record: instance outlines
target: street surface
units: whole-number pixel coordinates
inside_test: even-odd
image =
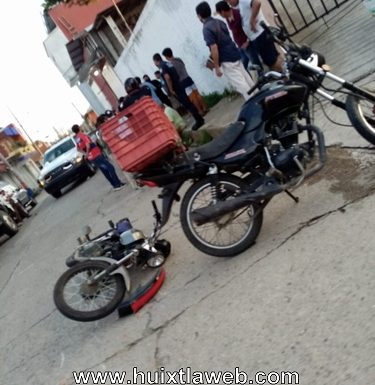
[[[353,128],[332,125],[317,105],[315,123],[324,130],[328,147],[328,160],[325,168],[295,192],[300,198],[298,205],[284,194],[276,197],[265,210],[263,227],[255,245],[241,255],[230,259],[210,257],[199,252],[185,239],[179,224],[177,203],[164,235],[172,242],[172,254],[166,263],[167,279],[157,296],[136,315],[119,320],[116,312],[102,321],[83,324],[64,318],[55,308],[52,298],[53,285],[66,268],[65,261],[76,245],[82,226],[89,224],[95,234],[107,228],[107,221],[129,217],[135,225],[146,232],[152,229],[151,199],[157,197],[158,189],[134,190],[130,187],[118,192],[113,192],[100,173],[56,200],[43,194],[39,198],[39,204],[14,238],[3,242],[0,248],[0,385],[74,385],[72,372],[84,370],[114,370],[131,372],[136,365],[139,370],[156,370],[161,367],[171,370],[190,367],[194,370],[233,370],[238,367],[252,378],[257,371],[298,371],[302,385],[332,385],[375,384],[375,264],[374,260],[375,176],[374,148],[359,136]],[[374,60],[373,21],[358,7],[350,15],[334,24],[324,40],[324,33],[314,44],[327,54],[330,63],[336,66],[335,73],[353,79],[372,71]],[[223,126],[234,120],[241,105],[241,98],[223,101],[211,110],[207,118],[210,127]],[[349,124],[345,113],[326,105],[330,117],[343,124]],[[360,84],[375,91],[375,75],[363,78]]]
[[[297,205],[285,195],[276,197],[266,209],[264,224],[256,245],[241,255],[228,259],[219,259],[199,253],[186,240],[179,225],[177,204],[164,236],[172,242],[173,252],[166,264],[167,278],[165,284],[152,302],[135,315],[119,320],[116,313],[98,322],[82,324],[65,318],[53,307],[52,292],[56,280],[65,270],[65,258],[70,255],[83,226],[89,223],[95,233],[105,230],[109,219],[117,220],[127,215],[136,226],[150,232],[152,221],[150,200],[157,195],[158,189],[133,190],[129,187],[113,193],[101,174],[76,187],[57,200],[42,194],[38,205],[15,237],[3,243],[0,249],[0,383],[5,385],[62,385],[73,384],[72,372],[80,370],[131,370],[134,365],[140,370],[155,370],[162,366],[169,370],[191,367],[195,370],[233,370],[237,367],[251,375],[259,371],[297,371],[300,375],[300,383],[308,385],[347,385],[355,383],[372,384],[374,379],[375,327],[375,275],[373,226],[375,213],[375,172],[373,150],[352,129],[332,128],[336,133],[329,133],[351,149],[330,146],[327,165],[324,170],[296,191],[301,200]],[[240,99],[234,99],[231,104],[240,104]]]

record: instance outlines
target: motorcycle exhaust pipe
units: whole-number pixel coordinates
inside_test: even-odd
[[[307,172],[305,178],[308,178],[316,173],[321,170],[326,162],[327,158],[326,148],[325,143],[325,139],[323,134],[321,130],[317,127],[313,125],[309,125],[309,129],[315,133],[317,138],[318,144],[319,157],[319,161],[318,164]]]
[[[226,201],[220,201],[214,205],[205,207],[195,210],[191,213],[191,217],[194,223],[199,226],[215,220],[223,216],[232,212],[250,205],[252,203],[271,198],[285,189],[280,185],[273,185],[270,187],[266,187],[263,191],[243,194],[233,199]]]
[[[275,184],[270,186],[266,186],[263,190],[259,192],[245,193],[233,199],[227,201],[219,202],[214,205],[205,207],[195,210],[191,213],[191,217],[194,223],[199,226],[215,220],[225,215],[259,201],[271,198],[280,193],[293,186]],[[315,166],[304,174],[298,184],[302,183],[303,180],[311,176],[320,170],[324,165],[327,159],[324,136],[322,132],[318,127],[312,125],[308,127],[316,134],[318,144],[319,160]]]

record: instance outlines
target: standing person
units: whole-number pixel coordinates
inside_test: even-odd
[[[242,62],[243,62],[245,69],[248,69],[250,63],[262,67],[262,63],[259,59],[258,53],[255,47],[255,45],[250,42],[250,40],[245,33],[242,26],[242,19],[239,10],[235,8],[231,8],[226,1],[223,0],[216,3],[216,11],[220,16],[226,20],[228,26],[232,33],[233,38],[237,46],[240,50]]]
[[[207,108],[205,103],[194,82],[187,72],[186,67],[184,63],[181,58],[174,57],[173,52],[170,48],[165,48],[162,53],[166,60],[172,63],[177,72],[179,76],[180,82],[190,100],[195,106],[199,112],[203,117],[207,112]]]
[[[162,74],[160,70],[156,70],[154,74],[156,79],[152,82],[156,82],[160,83],[162,89],[165,94],[168,95],[169,93],[169,91],[166,83],[163,78]]]
[[[229,82],[237,92],[241,93],[246,101],[249,97],[248,92],[254,85],[253,81],[243,65],[241,61],[241,57],[240,52],[231,38],[229,31],[226,25],[223,21],[213,18],[210,6],[205,0],[196,7],[196,12],[198,17],[203,24],[203,36],[206,43],[210,50],[212,59],[214,64],[214,71],[219,78],[224,74],[227,78]]]
[[[172,108],[172,104],[167,95],[163,91],[161,82],[155,79],[152,81],[148,75],[144,75],[143,78],[144,84],[152,86],[155,88],[155,93],[162,103],[167,105]]]
[[[14,218],[15,218],[17,223],[21,223],[22,222],[24,218],[30,217],[30,215],[24,207],[18,201],[13,198],[11,194],[7,193],[3,190],[1,190],[0,193],[0,200],[3,205],[7,206],[13,214]]]
[[[261,21],[266,23],[261,7],[261,3],[260,0],[225,0],[233,7],[237,7],[241,15],[243,30],[254,45],[256,49],[261,57],[263,62],[271,69],[277,71],[282,72],[282,57],[277,50],[274,42],[271,36],[264,29],[261,25]]]
[[[91,139],[89,136],[81,132],[79,125],[76,124],[72,126],[72,131],[75,135],[74,138],[77,144],[78,149],[85,154],[87,159],[98,167],[106,178],[110,183],[115,191],[122,189],[125,185],[125,183],[121,182],[118,177],[115,170],[114,166],[110,163],[99,148]]]
[[[203,118],[198,111],[192,102],[191,102],[186,94],[184,87],[181,84],[176,70],[171,63],[162,60],[160,54],[156,53],[153,57],[154,64],[159,68],[160,68],[162,76],[166,83],[167,84],[169,93],[177,98],[177,99],[193,116],[195,120],[195,124],[192,128],[194,131],[203,126],[205,122]]]

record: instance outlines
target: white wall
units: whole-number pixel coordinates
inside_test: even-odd
[[[48,56],[54,63],[66,81],[71,85],[74,83],[74,79],[78,76],[72,64],[66,45],[68,41],[64,34],[63,34],[59,28],[55,28],[48,36],[44,42],[44,46]]]
[[[124,89],[123,82],[121,82],[116,73],[112,67],[108,65],[105,65],[102,71],[102,74],[106,81],[118,98],[124,95]]]
[[[55,28],[48,36],[44,42],[44,46],[47,54],[54,63],[66,81],[73,87],[78,81],[77,74],[74,68],[66,46],[68,40],[59,28]],[[95,84],[89,92],[85,86],[78,86],[90,105],[96,112],[101,113],[108,109],[110,105],[101,91]],[[84,85],[88,85],[87,81]]]
[[[183,59],[190,74],[201,92],[206,94],[215,91],[221,92],[229,85],[224,78],[217,79],[212,72],[204,67],[209,54],[209,50],[203,39],[202,29],[203,25],[196,16],[195,7],[202,0],[148,0],[134,33],[118,62],[115,69],[122,82],[129,76],[142,76],[147,73],[150,77],[154,78],[155,67],[152,60],[153,53],[160,53],[166,47],[170,47],[173,51],[175,56]],[[218,0],[208,0],[214,13],[215,5]]]

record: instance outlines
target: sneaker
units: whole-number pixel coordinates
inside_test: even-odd
[[[118,191],[124,188],[126,185],[127,184],[123,183],[118,186],[113,188],[113,191]]]
[[[201,120],[197,121],[196,122],[193,126],[192,129],[192,131],[196,131],[197,130],[205,124],[205,120],[202,118]]]

